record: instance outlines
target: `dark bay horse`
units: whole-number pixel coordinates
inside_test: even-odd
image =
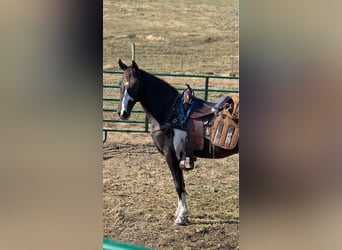
[[[129,119],[132,110],[136,102],[140,102],[146,113],[151,125],[151,132],[153,141],[159,152],[164,155],[172,175],[176,191],[178,195],[178,206],[175,214],[176,218],[175,223],[178,225],[183,225],[188,223],[188,219],[187,215],[188,211],[186,200],[186,194],[183,173],[179,166],[183,142],[186,136],[186,132],[176,125],[179,120],[179,113],[178,113],[181,96],[177,90],[166,82],[139,68],[135,61],[132,61],[132,65],[128,66],[119,59],[118,63],[120,67],[124,72],[123,76],[120,82],[120,102],[117,109],[119,117],[125,120]],[[229,150],[213,146],[208,139],[205,139],[203,150],[193,151],[194,155],[201,158],[221,158],[229,156],[238,152],[238,145],[233,150]]]

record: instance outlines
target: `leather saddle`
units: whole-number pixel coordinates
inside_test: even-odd
[[[216,118],[218,113],[226,109],[231,106],[233,102],[232,98],[228,96],[224,96],[219,99],[215,102],[208,102],[202,99],[198,98],[194,96],[192,102],[193,102],[187,125],[187,130],[189,147],[193,150],[199,151],[203,150],[204,144],[204,140],[205,136],[208,136],[210,140],[211,126],[213,122]]]

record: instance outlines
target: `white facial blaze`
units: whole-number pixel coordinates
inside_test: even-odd
[[[178,160],[180,160],[180,153],[185,151],[185,144],[186,134],[187,136],[186,132],[179,129],[174,129],[174,132],[173,143],[176,154]]]
[[[126,113],[127,111],[128,102],[131,101],[129,100],[134,101],[134,99],[128,94],[127,89],[126,89],[122,99],[121,106],[121,110],[120,115],[123,115],[125,111]]]

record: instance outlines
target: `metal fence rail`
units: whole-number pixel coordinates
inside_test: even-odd
[[[116,114],[117,110],[113,108],[108,108],[108,106],[115,107],[114,103],[117,103],[119,100],[119,90],[118,81],[113,84],[103,84],[103,91],[104,95],[102,100],[103,102],[103,121],[104,125],[103,129],[104,137],[103,142],[107,141],[107,132],[116,132],[145,133],[149,132],[148,125],[148,120],[145,115],[144,118],[127,120],[109,119],[105,117],[111,114]],[[185,74],[176,74],[156,73],[152,73],[161,78],[168,77],[175,78],[196,79],[202,79],[202,84],[203,88],[197,86],[192,88],[196,93],[200,92],[204,92],[203,99],[208,100],[209,93],[239,93],[239,88],[230,88],[218,89],[210,88],[210,79],[235,80],[239,81],[239,77],[235,76],[221,76],[207,75]],[[116,128],[114,124],[144,124],[139,129],[128,128],[132,126],[128,126],[125,128]],[[123,74],[123,72],[104,70],[103,74],[119,77]],[[134,114],[141,114],[145,112],[141,109],[143,108],[136,107],[132,112]],[[109,91],[116,93],[116,96],[109,96],[104,93]],[[180,87],[174,86],[180,91],[184,89],[184,87]]]

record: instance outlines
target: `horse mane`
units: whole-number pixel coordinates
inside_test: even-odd
[[[178,90],[174,87],[164,80],[144,70],[140,69],[140,71],[141,75],[144,80],[144,84],[145,82],[147,83],[153,87],[158,89],[158,93],[159,91],[163,92],[165,91],[169,92],[172,91],[177,94],[179,94]]]

